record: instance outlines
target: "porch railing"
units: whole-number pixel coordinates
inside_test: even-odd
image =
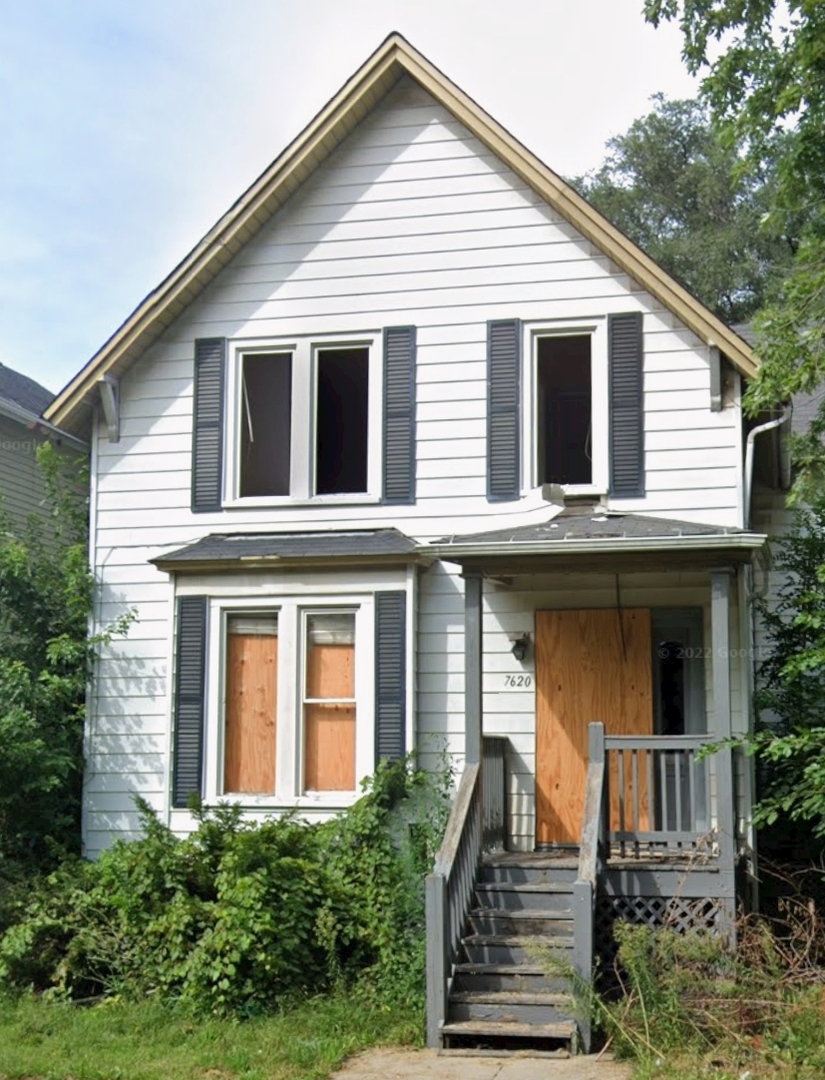
[[[594,723],[589,726],[589,753],[582,832],[577,877],[573,887],[574,944],[573,965],[586,993],[592,984],[594,971],[597,886],[602,866],[607,854],[607,776],[603,725]],[[579,1001],[579,1030],[585,1054],[590,1052],[591,1040],[590,1001]]]
[[[606,800],[608,857],[637,858],[650,855],[687,856],[700,852],[712,854],[715,840],[710,818],[711,755],[701,757],[700,752],[708,743],[708,736],[603,736],[607,791]]]
[[[465,766],[442,844],[436,857],[433,871],[425,880],[425,893],[427,944],[427,1042],[430,1047],[440,1047],[440,1029],[446,1018],[448,996],[454,959],[457,955],[464,926],[471,906],[477,870],[483,843],[483,804],[480,763]]]
[[[486,851],[506,848],[508,829],[507,778],[506,766],[507,738],[500,736],[484,736],[482,740],[483,775],[483,846]]]

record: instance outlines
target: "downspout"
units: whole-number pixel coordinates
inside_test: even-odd
[[[766,422],[752,429],[748,434],[746,446],[744,477],[743,506],[744,528],[748,530],[750,523],[753,465],[755,440],[758,435],[778,427],[787,421],[792,414],[789,408],[782,416]]]

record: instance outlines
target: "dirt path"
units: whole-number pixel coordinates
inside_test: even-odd
[[[417,1050],[384,1048],[366,1052],[351,1059],[333,1076],[342,1080],[630,1080],[630,1068],[606,1058],[576,1057],[565,1059],[520,1056],[504,1057],[479,1057],[440,1055],[432,1050]]]

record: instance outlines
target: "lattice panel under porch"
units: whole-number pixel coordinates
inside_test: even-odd
[[[595,947],[601,963],[602,971],[606,973],[613,970],[617,950],[614,933],[615,922],[621,920],[634,925],[645,925],[653,928],[668,927],[682,933],[701,929],[714,935],[719,933],[722,910],[721,902],[717,898],[641,897],[626,896],[610,897],[601,896],[597,904],[595,930]]]

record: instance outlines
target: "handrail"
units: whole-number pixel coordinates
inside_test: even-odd
[[[582,831],[577,879],[573,887],[574,939],[573,965],[583,987],[589,987],[593,981],[595,950],[595,921],[598,878],[605,849],[605,834],[607,826],[605,744],[604,725],[598,721],[588,725],[589,752]],[[584,1051],[589,1053],[592,1033],[587,1000],[580,1011],[579,1027]]]
[[[466,765],[461,779],[442,842],[435,857],[433,873],[443,875],[449,878],[454,864],[474,793],[480,767],[478,763]]]
[[[483,819],[481,764],[476,762],[465,766],[442,843],[436,856],[432,873],[425,879],[425,896],[427,951],[427,1045],[434,1048],[440,1047],[442,1025],[446,1019],[447,1005],[452,966],[471,904],[482,845]]]
[[[605,750],[641,749],[660,750],[664,749],[673,750],[698,750],[714,743],[712,736],[706,735],[682,735],[678,736],[662,735],[606,735],[604,740]]]

